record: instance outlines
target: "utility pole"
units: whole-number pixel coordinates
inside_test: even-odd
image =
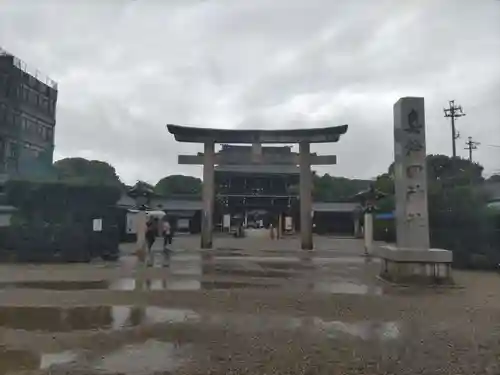
[[[472,137],[468,137],[468,141],[465,143],[467,147],[465,149],[469,151],[469,161],[472,162],[472,152],[475,150],[477,150],[477,146],[481,144],[472,140]]]
[[[452,143],[453,157],[456,157],[456,141],[460,136],[459,132],[456,131],[455,124],[455,119],[466,115],[463,111],[461,106],[456,106],[454,100],[450,100],[449,103],[449,108],[444,108],[445,117],[450,117],[451,119],[452,137]]]

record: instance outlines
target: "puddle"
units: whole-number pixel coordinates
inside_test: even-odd
[[[5,374],[11,372],[27,371],[41,369],[47,369],[54,365],[66,364],[75,361],[77,358],[77,354],[73,352],[68,351],[57,353],[47,353],[43,354],[23,350],[9,349],[0,346],[0,373]]]
[[[73,282],[74,281],[32,282],[11,283],[4,288],[27,288],[36,289],[59,290],[63,291],[76,290],[107,289],[119,291],[188,291],[211,290],[250,289],[260,289],[279,288],[285,286],[283,285],[267,282],[212,281],[202,281],[191,279],[182,280],[152,279],[146,279],[122,278],[111,282],[105,281]],[[305,281],[303,286],[297,283],[296,289],[300,289],[322,293],[337,294],[359,294],[380,295],[384,292],[381,287],[341,281],[318,281],[309,283]],[[261,277],[269,276],[269,272],[262,272],[258,270],[233,270],[232,276],[240,275]],[[284,274],[280,271],[278,271],[281,277]]]
[[[400,335],[400,328],[398,322],[379,322],[365,321],[353,323],[348,323],[337,321],[332,321],[328,322],[318,318],[314,318],[313,323],[314,327],[319,330],[324,332],[329,336],[336,337],[340,334],[345,334],[366,340],[390,340],[397,339]]]
[[[125,278],[111,282],[108,289],[120,291],[131,291],[135,290],[146,291],[172,290],[181,291],[186,291],[201,290],[201,282],[198,280],[177,280],[155,279],[138,280],[131,278]]]
[[[99,281],[44,281],[22,282],[0,283],[0,289],[17,289],[21,288],[36,289],[59,290],[60,291],[83,290],[98,289],[107,289],[109,282],[103,280]]]
[[[294,330],[301,329],[320,334],[324,334],[335,339],[341,335],[347,335],[365,340],[390,340],[397,339],[400,335],[400,327],[398,322],[384,322],[364,321],[349,323],[338,321],[326,321],[317,317],[308,317],[300,318],[276,315],[274,316],[262,316],[250,314],[210,314],[203,318],[203,323],[225,326],[244,332],[264,332],[277,329],[288,330]]]
[[[144,307],[122,306],[98,306],[96,307],[75,307],[69,308],[47,307],[0,307],[0,326],[12,329],[20,329],[30,331],[61,332],[84,330],[122,329],[142,325],[162,323],[181,323],[199,320],[199,316],[194,311],[185,309],[161,308],[152,306]]]
[[[164,308],[153,306],[144,307],[122,306],[102,307],[83,307],[63,309],[59,308],[17,307],[0,308],[1,327],[31,331],[60,332],[82,330],[119,330],[137,326],[163,323],[178,324],[197,324],[221,326],[228,327],[232,330],[247,332],[263,332],[275,329],[292,330],[301,329],[334,337],[345,334],[365,340],[386,340],[395,339],[400,336],[400,325],[396,322],[381,322],[365,321],[350,323],[338,321],[328,321],[315,317],[294,317],[283,315],[271,315],[228,313],[213,313],[199,314],[192,310],[184,309]],[[22,359],[12,361],[26,363],[37,368],[41,366],[45,368],[51,364],[70,362],[77,357],[71,352],[55,354],[45,354],[40,357],[28,352],[2,351],[0,346],[0,366],[9,366],[10,358],[18,357]]]
[[[162,280],[158,279],[154,280],[147,280],[141,281],[130,278],[128,279],[121,279],[114,282],[108,287],[112,290],[129,291],[135,290],[152,291],[164,290],[177,291],[219,290],[238,289],[265,288],[272,287],[273,285],[261,283],[257,284],[255,283],[223,281],[210,281],[188,280]]]
[[[203,273],[206,275],[223,275],[230,276],[251,277],[274,278],[291,278],[297,275],[296,272],[287,270],[254,268],[256,269],[237,267],[223,267],[217,266],[212,269]]]
[[[129,345],[117,351],[110,353],[92,365],[95,371],[103,371],[107,373],[128,374],[140,375],[144,374],[161,373],[171,372],[178,368],[183,362],[183,354],[186,348],[181,348],[171,343],[157,341],[155,340],[149,340],[144,343],[133,345]]]
[[[360,284],[347,282],[333,282],[321,281],[319,282],[315,282],[312,286],[312,290],[316,292],[322,293],[337,294],[349,294],[372,295],[383,295],[383,290],[380,286]]]
[[[214,253],[216,257],[222,256],[223,257],[231,257],[236,256],[245,257],[249,256],[249,254],[244,252],[243,250],[239,248],[223,247],[218,247],[215,251]]]
[[[302,271],[313,270],[314,266],[309,263],[296,261],[290,261],[288,262],[259,262],[258,264],[265,269],[269,269],[284,270]]]
[[[69,351],[57,353],[42,354],[40,362],[40,369],[47,369],[54,365],[58,365],[70,363],[77,359],[77,354],[73,352]]]
[[[212,281],[208,282],[203,282],[201,287],[205,290],[218,290],[241,289],[263,289],[277,287],[276,285],[261,283],[263,284],[249,283],[240,282],[222,281]]]
[[[312,261],[313,263],[318,265],[335,264],[362,264],[366,263],[366,257],[354,256],[352,257],[347,256],[343,257],[323,257],[313,258]]]

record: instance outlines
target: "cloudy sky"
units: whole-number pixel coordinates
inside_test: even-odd
[[[451,154],[450,120],[443,117],[443,108],[452,98],[462,105],[468,115],[457,122],[461,137],[457,148],[463,157],[466,137],[471,136],[483,144],[473,156],[485,166],[487,173],[500,170],[500,146],[500,132],[500,0],[490,0],[126,0],[0,0],[0,46],[50,75],[59,85],[56,139],[56,158],[78,156],[109,161],[127,183],[143,178],[153,183],[163,176],[176,173],[201,175],[199,167],[177,165],[177,154],[201,151],[201,146],[176,143],[164,127],[166,123],[225,128],[289,128],[349,124],[349,130],[339,143],[313,147],[313,151],[338,154],[338,165],[320,170],[338,176],[368,178],[385,171],[393,158],[392,129],[392,105],[400,96],[425,96],[428,152]]]

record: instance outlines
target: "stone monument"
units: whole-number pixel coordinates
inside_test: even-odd
[[[415,282],[438,283],[451,281],[451,272],[452,252],[446,250],[430,248],[428,212],[427,193],[425,119],[424,98],[412,97],[399,98],[394,107],[394,143],[395,159],[394,172],[395,186],[397,246],[385,246],[377,249],[377,254],[382,260],[381,277],[396,282]]]

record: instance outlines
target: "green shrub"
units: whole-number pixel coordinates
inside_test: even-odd
[[[429,218],[431,243],[432,247],[452,250],[454,254],[454,262],[456,266],[470,268],[496,268],[500,260],[498,245],[496,238],[495,219],[491,212],[487,207],[485,197],[475,189],[469,186],[459,186],[452,188],[430,190],[429,195]],[[489,267],[484,266],[489,263]]]
[[[98,215],[100,211],[116,204],[121,194],[119,187],[113,186],[71,184],[58,182],[45,182],[17,180],[7,182],[5,189],[8,203],[18,209],[14,219],[21,223],[34,221],[54,223],[64,223],[85,220],[92,216]]]

